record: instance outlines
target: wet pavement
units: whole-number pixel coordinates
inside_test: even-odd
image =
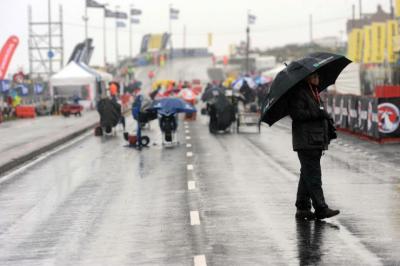
[[[284,120],[272,128],[262,127],[261,134],[257,134],[255,128],[249,128],[240,134],[234,133],[209,135],[206,118],[199,115],[197,121],[179,124],[180,145],[172,148],[161,147],[161,134],[155,121],[145,133],[151,137],[151,146],[141,151],[125,147],[122,132],[118,131],[117,137],[95,138],[91,132],[26,166],[0,177],[0,265],[312,265],[400,265],[400,189],[399,144],[377,145],[343,135],[332,143],[322,160],[323,180],[327,202],[330,206],[341,210],[340,216],[322,221],[296,221],[294,204],[300,166],[296,155],[291,148],[290,121]],[[178,65],[191,72],[187,61]],[[134,128],[133,120],[128,117],[130,131]]]

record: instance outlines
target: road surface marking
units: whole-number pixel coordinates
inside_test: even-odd
[[[192,138],[190,136],[186,136],[186,140],[190,140]]]
[[[185,130],[186,135],[187,134],[190,134],[190,130]]]
[[[184,125],[187,126],[188,124],[187,120],[186,122],[185,120]]]
[[[20,166],[17,166],[13,171],[13,169],[7,174],[3,176],[0,175],[0,184],[23,172],[29,168],[55,154],[68,147],[71,146],[87,137],[93,134],[91,130],[87,130],[89,131],[65,143],[60,146],[56,147],[51,150],[39,155],[38,157]]]
[[[205,255],[196,255],[198,256],[194,256],[194,266],[204,266],[208,265],[206,263],[206,259]]]
[[[187,170],[193,170],[194,168],[192,164],[188,164],[187,166]]]
[[[186,156],[188,157],[192,157],[193,155],[193,153],[191,152],[187,152]]]
[[[191,148],[192,146],[192,144],[188,143],[186,145],[187,148]]]
[[[189,126],[187,125],[185,125],[185,129],[189,129]]]
[[[200,225],[200,223],[199,212],[197,211],[190,211],[190,217],[191,225]]]
[[[189,181],[188,184],[188,190],[194,190],[196,188],[195,181]]]

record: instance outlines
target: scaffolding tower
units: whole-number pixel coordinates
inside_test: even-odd
[[[28,43],[29,55],[29,69],[31,78],[41,78],[47,80],[52,74],[61,70],[64,64],[64,50],[63,27],[63,10],[61,4],[59,7],[59,21],[52,21],[51,16],[51,11],[50,0],[48,1],[48,21],[33,21],[32,14],[32,7],[28,6],[29,39]]]

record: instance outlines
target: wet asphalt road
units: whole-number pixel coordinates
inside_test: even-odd
[[[118,138],[100,139],[89,135],[19,173],[0,179],[0,265],[193,265],[195,257],[198,266],[203,258],[210,265],[400,265],[400,170],[397,164],[380,158],[368,159],[367,152],[374,152],[364,148],[362,157],[356,152],[357,140],[352,139],[333,144],[323,159],[324,186],[328,203],[343,212],[336,218],[317,222],[296,222],[294,218],[294,204],[299,164],[290,146],[290,131],[284,122],[273,128],[263,128],[261,134],[247,133],[211,135],[207,132],[206,117],[200,117],[198,121],[180,125],[180,146],[173,148],[163,148],[157,123],[147,132],[154,144],[141,152],[126,147],[120,131]]]
[[[57,151],[41,157],[37,162],[0,178],[0,265],[206,265],[307,265],[400,265],[400,189],[399,144],[382,146],[361,141],[343,135],[331,145],[322,162],[324,187],[328,204],[342,212],[338,217],[322,221],[296,222],[294,202],[298,179],[299,165],[296,155],[291,149],[290,121],[284,121],[271,128],[263,127],[261,134],[255,134],[255,128],[249,128],[247,133],[209,135],[207,127],[207,118],[199,116],[197,121],[179,125],[180,145],[173,148],[163,148],[157,122],[146,133],[152,140],[151,147],[140,152],[126,147],[120,130],[115,138],[95,138],[91,132]],[[198,70],[190,61],[176,62],[175,80],[181,75],[187,75],[187,79],[195,78]],[[166,68],[157,72],[160,78],[170,75],[172,70]],[[204,70],[209,60],[199,60],[200,68]],[[130,130],[134,128],[132,119],[128,118]],[[148,69],[139,74],[144,80]]]

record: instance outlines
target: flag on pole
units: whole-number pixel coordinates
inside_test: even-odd
[[[131,9],[130,12],[131,16],[140,15],[142,15],[142,10],[138,9]]]
[[[140,20],[136,18],[131,18],[131,23],[134,24],[140,24]]]
[[[86,7],[91,8],[104,8],[104,5],[99,3],[94,0],[86,0]]]
[[[248,24],[250,25],[255,24],[256,20],[256,16],[249,13],[248,16]]]
[[[170,8],[170,19],[173,20],[177,20],[179,17],[179,11],[178,9]]]
[[[126,26],[125,22],[121,21],[116,21],[116,27],[119,28],[125,28]]]
[[[127,13],[122,12],[114,11],[107,9],[105,9],[105,17],[112,18],[123,19],[127,19],[128,17]]]

